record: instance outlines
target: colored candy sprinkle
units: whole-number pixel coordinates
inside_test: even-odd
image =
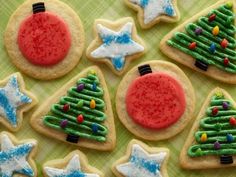
[[[93,133],[97,133],[98,132],[98,128],[97,124],[92,124],[92,129]]]
[[[223,98],[223,93],[219,91],[215,93],[216,97],[219,98]]]
[[[215,20],[216,16],[216,14],[211,14],[213,15],[209,16],[208,21],[211,22]]]
[[[221,42],[221,47],[225,49],[228,45],[228,43],[227,39],[224,38]]]
[[[226,7],[230,9],[233,7],[233,2],[230,1],[226,3]]]
[[[63,119],[60,124],[61,129],[62,128],[65,128],[67,126],[68,122],[68,120],[67,119]]]
[[[80,92],[85,88],[85,84],[82,83],[77,86],[77,91]]]
[[[221,147],[221,145],[217,140],[214,144],[214,149],[219,150]]]
[[[96,106],[95,100],[92,99],[90,102],[90,108],[94,109]]]
[[[63,110],[64,112],[68,112],[70,109],[70,105],[69,104],[65,104],[64,106],[63,104]]]
[[[224,101],[222,104],[222,108],[226,110],[229,108],[229,104],[228,103]]]
[[[211,53],[215,53],[216,49],[216,47],[215,43],[213,43],[211,44],[209,49]]]
[[[232,134],[227,134],[226,136],[227,142],[229,142],[230,143],[234,141],[234,138]]]
[[[196,28],[195,30],[195,34],[198,35],[199,35],[203,32],[202,28]]]
[[[212,109],[212,114],[213,116],[217,115],[219,110],[217,109],[219,108],[215,107]]]
[[[77,121],[78,123],[82,123],[84,120],[84,118],[82,114],[81,114],[77,116]]]
[[[97,90],[97,86],[95,82],[94,82],[92,86],[92,90],[95,91]]]
[[[215,36],[219,34],[219,26],[215,26],[212,30],[212,34]]]
[[[196,48],[197,44],[196,42],[193,42],[189,44],[189,49],[193,50],[194,49]]]
[[[96,75],[96,72],[93,70],[91,70],[90,69],[89,74]]]
[[[207,134],[205,133],[204,132],[201,136],[200,140],[202,141],[200,142],[206,142],[207,140]]]
[[[202,152],[201,148],[198,148],[196,151],[196,155],[199,156],[203,155],[202,154]]]
[[[84,103],[83,99],[82,101],[81,99],[79,102],[78,100],[77,106],[81,108],[82,106],[83,108]]]
[[[230,117],[229,121],[230,125],[235,126],[236,124],[236,119],[234,117]]]
[[[229,64],[229,59],[228,58],[224,58],[224,62],[223,60],[225,66],[228,66]]]

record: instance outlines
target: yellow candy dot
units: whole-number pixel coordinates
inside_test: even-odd
[[[215,26],[212,31],[212,34],[216,36],[217,35],[219,34],[219,26]]]
[[[90,74],[96,75],[96,72],[94,70],[90,70],[89,73]]]
[[[215,93],[216,97],[218,98],[222,98],[223,97],[223,93],[219,91]]]
[[[233,2],[230,1],[226,3],[226,7],[228,8],[232,8],[233,6]]]
[[[207,134],[205,133],[204,132],[201,136],[201,140],[200,138],[201,142],[206,142],[207,140]]]
[[[96,105],[95,100],[92,99],[90,102],[90,108],[93,109],[97,106]]]

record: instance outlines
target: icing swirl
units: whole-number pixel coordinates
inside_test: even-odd
[[[44,116],[44,123],[45,125],[58,130],[63,131],[68,134],[72,134],[78,136],[82,138],[90,139],[102,142],[106,141],[106,136],[108,131],[106,127],[101,124],[106,118],[106,116],[103,111],[105,104],[102,99],[103,95],[103,89],[97,85],[99,85],[99,80],[97,76],[91,73],[85,78],[80,78],[77,82],[77,87],[75,86],[70,88],[66,96],[61,97],[59,103],[52,105],[51,110],[51,114]],[[60,123],[63,119],[68,121],[65,127],[61,127]],[[91,100],[94,100],[96,104],[95,108],[91,109],[90,104]],[[77,118],[79,115],[83,115],[83,119],[82,123],[78,123]],[[69,110],[67,111],[63,110],[64,105],[69,105]],[[78,86],[82,83],[84,87],[78,91]],[[94,132],[94,126],[97,128],[96,132]],[[81,106],[77,103],[82,103]],[[93,86],[96,85],[96,87]]]

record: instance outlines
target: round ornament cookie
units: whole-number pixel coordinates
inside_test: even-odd
[[[77,14],[67,5],[57,0],[44,0],[40,1],[34,0],[28,0],[20,6],[12,15],[7,25],[4,37],[5,46],[13,64],[24,73],[35,78],[45,80],[54,79],[63,76],[74,68],[79,61],[83,51],[84,45],[84,32],[82,24]]]
[[[171,137],[183,130],[192,117],[195,105],[195,94],[191,83],[184,73],[176,65],[163,61],[149,61],[133,68],[133,69],[128,72],[121,82],[118,88],[116,98],[116,106],[118,117],[127,129],[138,137],[149,140],[163,140]]]

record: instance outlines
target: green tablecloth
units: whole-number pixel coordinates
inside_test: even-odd
[[[142,30],[137,23],[136,12],[126,7],[121,0],[63,0],[75,10],[82,20],[86,34],[86,48],[93,39],[92,30],[94,19],[101,18],[114,20],[123,17],[129,16],[135,19],[139,35],[144,39],[148,48],[148,52],[142,57],[131,64],[130,68],[141,62],[154,59],[159,60],[170,60],[159,51],[159,43],[163,36],[169,32],[173,28],[199,11],[213,4],[217,0],[178,0],[178,4],[181,15],[181,20],[174,24],[162,23],[149,30]],[[111,73],[107,66],[100,65],[104,73],[109,89],[114,110],[117,135],[117,145],[113,152],[100,152],[93,150],[81,149],[87,156],[91,165],[99,169],[104,173],[106,177],[113,177],[110,167],[113,162],[125,153],[128,142],[135,137],[125,129],[118,119],[115,109],[115,95],[116,89],[122,77],[118,77]],[[155,142],[149,142],[145,141],[148,145],[158,147],[163,146],[169,148],[171,153],[168,165],[168,172],[170,177],[193,177],[197,176],[206,177],[236,177],[236,168],[209,170],[198,170],[194,171],[186,170],[182,170],[179,166],[178,160],[180,151],[187,136],[194,119],[184,131],[175,137],[165,141]],[[41,165],[46,161],[57,158],[62,158],[68,153],[77,147],[68,145],[39,134],[32,129],[29,124],[29,119],[34,110],[24,114],[24,121],[23,126],[20,131],[14,134],[20,139],[25,138],[36,138],[39,142],[39,146],[36,161],[39,173],[38,176],[42,176]],[[64,77],[51,81],[39,81],[23,75],[28,89],[38,96],[40,105],[48,96],[52,94],[71,78],[77,74],[82,69],[95,63],[88,61],[84,55],[76,68]],[[9,18],[14,11],[24,0],[0,0],[0,80],[14,72],[18,71],[15,66],[11,63],[3,44],[3,34]],[[209,91],[217,86],[221,87],[227,90],[233,97],[236,96],[236,91],[235,86],[221,83],[189,69],[181,65],[180,66],[191,80],[196,91],[197,102],[195,114],[195,118],[201,105],[208,94]],[[0,131],[6,130],[1,124]]]

